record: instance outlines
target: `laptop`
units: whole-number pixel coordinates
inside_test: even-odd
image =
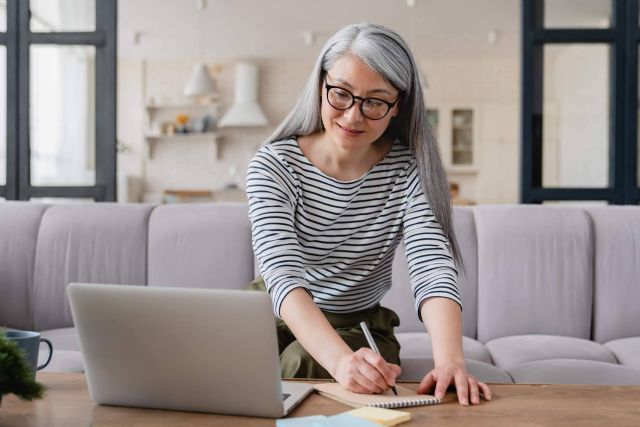
[[[72,283],[68,287],[71,311],[77,331],[91,397],[98,404],[277,418],[286,415],[313,390],[312,385],[281,380],[276,329],[270,298],[267,293],[252,291],[151,287],[143,286],[86,284]]]

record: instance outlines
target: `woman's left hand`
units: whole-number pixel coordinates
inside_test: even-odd
[[[479,404],[481,394],[487,400],[491,400],[491,391],[486,384],[477,380],[472,376],[467,373],[464,362],[460,363],[453,363],[437,366],[425,376],[418,387],[417,392],[421,394],[426,394],[435,388],[434,395],[442,400],[449,385],[451,384],[455,385],[460,405],[469,406],[469,401],[473,404]]]

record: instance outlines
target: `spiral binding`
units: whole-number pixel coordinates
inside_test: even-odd
[[[398,401],[371,404],[366,406],[368,406],[389,409],[417,406],[423,406],[437,404],[441,402],[441,400],[436,398],[434,399],[417,399]]]

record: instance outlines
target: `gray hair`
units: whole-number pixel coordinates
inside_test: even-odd
[[[400,92],[399,113],[389,124],[384,135],[398,140],[403,144],[408,145],[415,157],[423,191],[434,214],[449,242],[454,261],[459,267],[463,267],[459,246],[453,230],[452,213],[449,185],[441,160],[437,143],[428,121],[423,95],[421,77],[414,59],[407,44],[397,33],[386,27],[369,23],[361,23],[345,27],[332,36],[324,46],[308,79],[293,109],[270,136],[267,141],[271,142],[296,136],[311,134],[323,130],[321,115],[321,86],[326,73],[337,60],[347,53],[353,54],[378,73]]]

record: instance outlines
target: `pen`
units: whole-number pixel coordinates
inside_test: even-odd
[[[365,322],[360,322],[360,326],[363,331],[368,343],[372,350],[374,350],[377,354],[381,355],[381,354],[375,343],[375,342]],[[395,386],[390,386],[393,392],[396,396],[398,395]]]

